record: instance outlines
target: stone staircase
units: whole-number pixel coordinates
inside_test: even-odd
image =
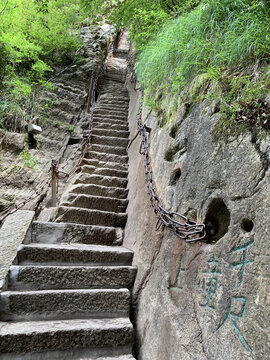
[[[30,360],[72,360],[134,360],[132,353],[134,330],[129,318],[130,304],[130,293],[136,274],[136,268],[132,266],[133,253],[122,247],[123,231],[126,222],[128,159],[126,150],[129,134],[127,121],[129,97],[124,85],[126,74],[126,59],[128,48],[125,34],[109,66],[99,91],[99,99],[94,114],[94,126],[92,142],[87,151],[81,171],[75,178],[73,183],[60,206],[54,222],[33,222],[31,236],[18,250],[16,261],[11,268],[5,290],[1,293],[0,310],[0,359],[11,360],[25,359]]]

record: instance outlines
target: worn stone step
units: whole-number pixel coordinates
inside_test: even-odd
[[[57,104],[57,108],[63,111],[67,112],[71,112],[75,113],[79,111],[82,105],[78,102],[75,103],[70,101],[66,99],[61,99]]]
[[[128,181],[129,180],[120,177],[106,176],[93,174],[81,173],[80,172],[74,182],[74,184],[85,184],[89,185],[91,184],[104,186],[111,187],[126,188]]]
[[[98,169],[101,168],[113,169],[121,171],[128,173],[128,165],[127,163],[121,164],[117,162],[103,161],[101,161],[97,159],[88,159],[84,158],[82,162],[83,165],[93,166]],[[119,177],[121,177],[120,175]]]
[[[71,191],[74,193],[85,194],[99,196],[110,197],[114,197],[122,199],[126,199],[128,192],[128,190],[124,188],[114,187],[110,187],[91,184],[93,185],[86,185],[82,184],[80,185],[76,185],[71,188]]]
[[[85,74],[85,72],[81,71],[75,71],[77,72],[68,73],[64,73],[62,74],[61,79],[62,79],[67,82],[69,81],[71,82],[75,82],[77,84],[81,83],[82,84],[85,86],[86,86],[87,80]]]
[[[128,129],[128,124],[126,118],[125,120],[117,119],[111,119],[110,117],[100,116],[94,116],[93,118],[93,122],[94,124],[99,123],[105,123],[110,124],[112,128],[116,125],[120,125],[125,126],[125,129]],[[95,124],[94,127],[96,126]]]
[[[101,87],[99,90],[99,94],[102,95],[109,94],[107,93],[112,93],[114,97],[119,97],[121,99],[126,101],[129,100],[129,96],[128,93],[121,91],[117,91],[116,89],[112,88],[111,89],[107,87]]]
[[[83,208],[99,210],[116,212],[124,213],[128,204],[128,200],[121,199],[108,197],[79,194],[81,195],[70,193],[66,201],[61,204],[63,206],[67,206]]]
[[[122,89],[121,84],[118,84],[120,83],[114,81],[107,84],[106,83],[102,84],[101,85],[99,88],[99,94],[113,95],[115,97],[119,97],[121,100],[129,98],[129,95],[127,91]]]
[[[103,145],[112,146],[116,148],[121,147],[127,148],[129,141],[128,139],[120,137],[107,136],[97,135],[92,135],[91,142],[92,144]]]
[[[113,70],[108,70],[107,74],[104,77],[103,81],[107,81],[106,80],[110,83],[111,83],[113,79],[113,82],[119,84],[122,88],[125,82],[125,74],[124,72],[120,74],[116,71],[118,70],[111,71]]]
[[[124,170],[119,170],[118,171],[119,167],[117,163],[115,167],[113,164],[115,163],[104,163],[100,162],[94,163],[93,161],[93,165],[83,165],[80,172],[85,173],[98,175],[109,176],[118,177],[122,178],[127,179],[128,175],[128,171]],[[110,166],[110,164],[111,164],[111,168],[105,166]]]
[[[123,88],[123,86],[125,82],[126,73],[126,69],[120,73],[118,69],[112,68],[108,68],[108,70],[106,74],[105,75],[103,80],[106,85],[112,83],[112,82],[115,83],[119,84],[119,87]]]
[[[112,116],[127,118],[128,114],[128,111],[124,111],[117,109],[112,109],[112,110],[101,107],[96,107],[94,112],[96,116],[96,114],[98,114],[102,116],[104,115],[110,117],[114,117]]]
[[[108,118],[112,120],[116,120],[120,121],[127,122],[127,119],[128,115],[126,114],[109,114],[109,112],[99,113],[101,112],[95,112],[94,114],[94,118]]]
[[[90,147],[90,151],[96,152],[103,153],[118,155],[123,156],[127,154],[127,150],[125,146],[113,146],[97,144],[90,144],[89,149]],[[87,157],[89,153],[87,150],[85,158],[86,157]]]
[[[112,124],[111,122],[104,122],[101,120],[97,120],[97,118],[94,122],[94,131],[98,130],[99,131],[105,130],[106,131],[118,131],[129,132],[128,124],[126,123],[116,123]]]
[[[58,91],[60,88],[60,91],[64,90],[70,93],[77,94],[78,96],[82,96],[86,94],[87,92],[86,93],[87,86],[79,84],[71,86],[72,85],[68,85],[68,83],[63,83],[61,80],[60,82],[56,82],[54,86],[55,86],[55,90]]]
[[[87,209],[83,208],[60,206],[57,215],[56,222],[66,222],[78,224],[93,225],[97,225],[113,227],[120,227],[124,228],[127,220],[127,214],[123,213],[118,213],[106,211],[96,210]]]
[[[85,290],[77,289],[75,290],[50,290],[28,291],[10,291],[2,292],[0,296],[0,321],[53,320],[58,320],[100,317],[115,317],[128,316],[130,308],[130,293],[128,289],[95,289]]]
[[[17,254],[17,260],[20,265],[27,265],[39,263],[43,265],[102,265],[100,264],[109,265],[131,265],[133,257],[133,252],[123,247],[94,245],[76,244],[42,244],[34,243],[36,244],[22,245]]]
[[[96,128],[96,126],[93,130],[93,136],[113,137],[120,138],[129,138],[129,134],[130,134],[128,130],[116,130],[112,128]]]
[[[99,101],[98,103],[100,107],[100,104],[104,105],[121,106],[128,106],[129,104],[129,99],[120,99],[117,97],[112,96],[114,95],[106,94],[102,94],[104,95],[100,95]]]
[[[16,266],[12,265],[10,269],[9,280],[9,290],[42,290],[65,289],[98,289],[103,288],[108,289],[127,288],[131,288],[136,274],[136,268],[131,266]]]
[[[94,226],[75,224],[63,223],[47,222],[33,221],[32,227],[29,241],[36,243],[55,244],[59,243],[72,244],[88,244],[111,245],[121,245],[123,236],[121,228],[108,227],[100,226]]]
[[[123,59],[127,59],[128,57],[129,50],[118,50],[114,52],[114,57],[117,58]]]
[[[99,108],[103,109],[114,110],[119,110],[124,111],[128,113],[129,109],[129,105],[128,104],[124,104],[120,103],[121,104],[116,103],[112,103],[112,104],[100,101],[96,106],[95,109],[99,109]]]
[[[50,113],[50,117],[55,119],[55,118],[60,121],[64,123],[72,123],[75,118],[76,118],[77,114],[75,113],[71,113],[55,108]]]
[[[20,353],[39,352],[49,350],[63,350],[85,348],[110,347],[114,348],[118,346],[122,346],[133,343],[133,329],[130,321],[127,317],[114,319],[109,318],[97,319],[92,319],[52,321],[34,321],[7,323],[0,327],[0,351],[2,359],[6,359],[4,353]],[[91,351],[88,355],[91,356]]]
[[[101,161],[108,162],[112,162],[122,164],[127,164],[128,162],[128,156],[126,155],[122,155],[122,156],[114,154],[109,154],[103,151],[104,152],[99,151],[101,152],[93,151],[91,148],[91,151],[87,151],[86,156],[85,154],[85,159],[95,159]]]
[[[88,159],[84,158],[82,162],[82,165],[86,165],[91,167],[95,167],[97,172],[100,168],[101,171],[103,168],[109,169],[118,170],[125,173],[128,173],[128,164],[120,164],[116,162],[108,161],[100,161],[96,159]],[[122,175],[117,175],[117,177],[122,177]]]

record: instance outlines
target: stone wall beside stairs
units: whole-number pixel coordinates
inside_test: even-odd
[[[167,229],[155,230],[156,220],[149,202],[145,184],[143,160],[139,153],[140,141],[139,137],[133,142],[129,150],[129,204],[127,209],[128,217],[125,233],[124,245],[134,251],[134,264],[138,270],[133,292],[133,317],[136,333],[135,353],[138,360],[263,360],[269,358],[269,280],[270,276],[269,259],[270,251],[269,242],[270,226],[268,221],[270,214],[270,174],[269,169],[270,157],[269,136],[263,140],[255,140],[248,134],[226,144],[213,144],[211,131],[220,116],[215,113],[215,104],[206,102],[195,105],[188,117],[184,108],[179,108],[175,119],[165,127],[160,127],[161,120],[151,114],[146,123],[152,128],[150,139],[150,152],[157,189],[166,208],[183,214],[198,222],[206,222],[211,235],[207,242],[186,243]],[[129,83],[131,101],[129,118],[131,139],[137,134],[136,117],[140,97]],[[147,117],[150,109],[144,108],[143,119]]]

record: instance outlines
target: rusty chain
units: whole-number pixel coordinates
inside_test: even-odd
[[[161,200],[157,193],[156,183],[153,178],[153,172],[149,152],[149,137],[150,129],[143,123],[142,118],[144,92],[141,88],[141,96],[137,118],[137,125],[141,140],[140,153],[143,157],[146,184],[152,208],[153,207],[155,215],[157,219],[156,230],[160,229],[161,226],[165,226],[172,230],[176,235],[187,242],[191,242],[201,240],[206,237],[205,224],[198,224],[192,221],[185,216],[175,212],[171,212],[165,209]]]

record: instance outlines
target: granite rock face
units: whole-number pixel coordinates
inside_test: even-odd
[[[148,116],[147,125],[152,127],[150,138],[150,151],[158,192],[167,210],[179,212],[200,223],[206,223],[209,234],[208,240],[203,242],[186,243],[167,229],[155,230],[156,219],[147,197],[142,159],[139,150],[139,136],[130,147],[130,161],[128,218],[124,245],[135,251],[134,264],[139,267],[134,289],[134,300],[137,341],[136,351],[139,360],[196,360],[268,359],[269,355],[269,290],[270,280],[269,259],[270,173],[269,169],[270,157],[269,135],[265,140],[256,141],[248,134],[225,145],[213,143],[211,132],[219,117],[215,112],[215,104],[203,103],[195,106],[188,117],[184,117],[185,110],[178,108],[178,114],[172,123],[164,128],[160,128],[158,119]],[[136,114],[138,106],[138,95],[130,88],[132,98],[130,112],[131,139],[136,133]],[[144,119],[149,112],[145,108]]]

